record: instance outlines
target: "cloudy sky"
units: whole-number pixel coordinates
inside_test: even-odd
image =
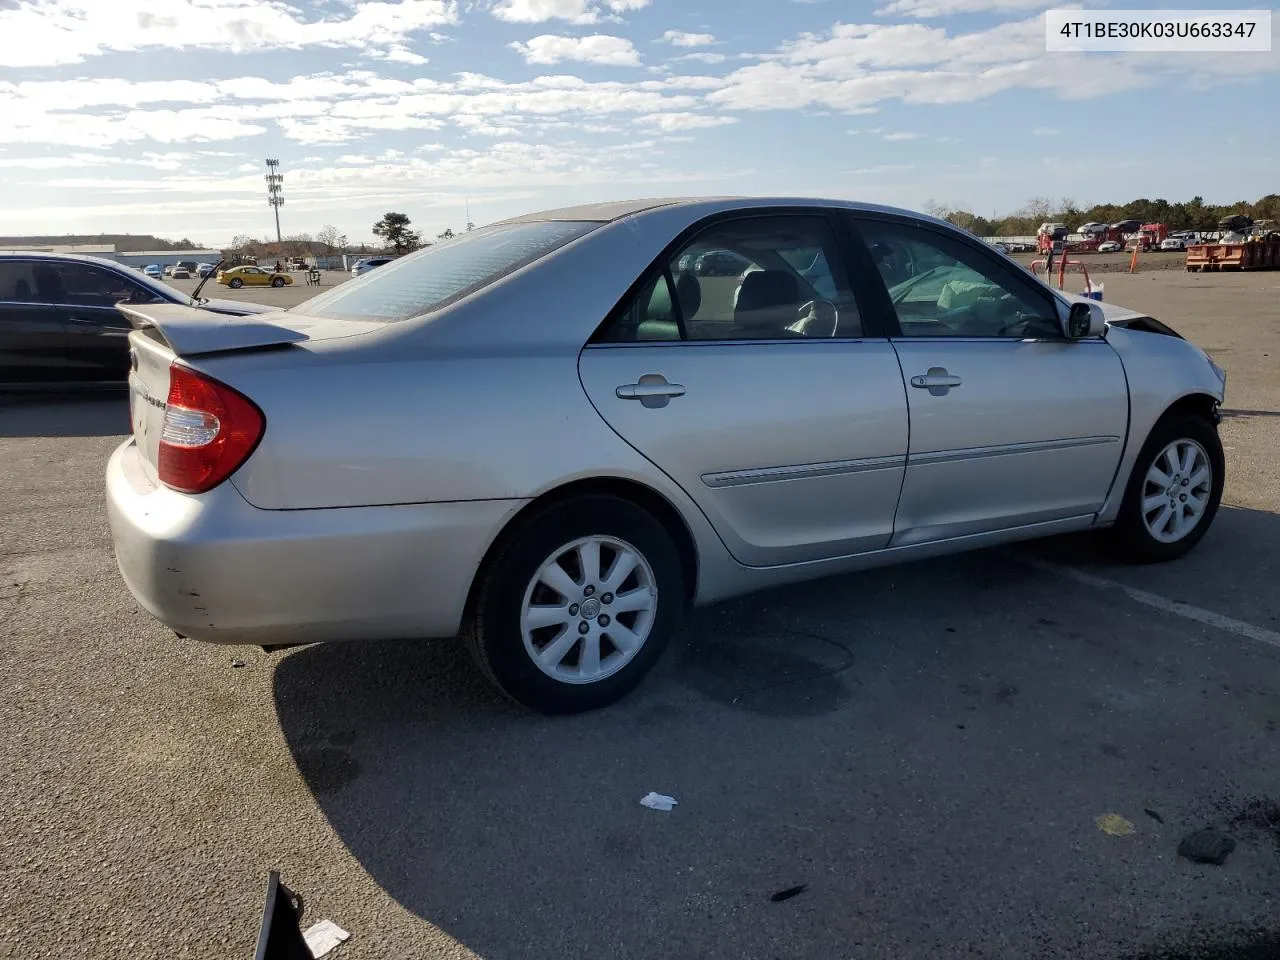
[[[576,201],[643,196],[729,193],[839,196],[919,207],[931,198],[992,216],[1039,194],[1090,202],[1146,196],[1226,202],[1280,191],[1280,41],[1269,54],[1045,54],[1042,10],[1057,5],[1035,0],[201,0],[0,0],[0,233],[138,232],[222,245],[235,234],[274,235],[262,159],[279,157],[285,177],[284,233],[313,232],[328,223],[360,241],[383,211],[405,211],[428,233],[464,225],[466,204],[475,223]],[[1169,6],[1172,1],[1117,0],[1116,7]],[[1199,0],[1197,9],[1248,5]]]

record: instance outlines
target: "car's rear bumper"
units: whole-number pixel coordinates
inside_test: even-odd
[[[503,524],[525,501],[499,500],[332,509],[262,510],[249,505],[229,482],[201,496],[184,495],[153,483],[145,471],[136,445],[130,439],[116,450],[108,463],[106,481],[109,519],[119,568],[132,594],[151,614],[180,634],[207,642],[264,644],[305,643],[330,640],[452,636],[457,634],[474,571]]]

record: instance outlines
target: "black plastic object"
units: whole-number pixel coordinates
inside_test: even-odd
[[[1179,855],[1195,862],[1216,865],[1224,864],[1236,845],[1235,839],[1220,829],[1209,827],[1192,833],[1183,838],[1177,850]]]
[[[282,883],[278,872],[273,870],[268,873],[267,891],[254,960],[315,960],[303,936],[300,924],[304,909],[302,898],[290,890]]]

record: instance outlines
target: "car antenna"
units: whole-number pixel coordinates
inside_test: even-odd
[[[214,266],[200,281],[192,295],[192,299],[198,302],[200,301],[199,294],[203,287],[210,277],[214,276],[222,265],[227,262],[227,258],[223,257]]]

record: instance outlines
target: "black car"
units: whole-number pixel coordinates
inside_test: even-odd
[[[269,312],[276,308],[230,300],[193,299],[182,292],[110,260],[86,256],[36,253],[0,253],[0,389],[90,387],[126,383],[129,369],[127,336],[131,328],[128,321],[114,306],[118,303],[144,304],[174,303],[232,316]]]

